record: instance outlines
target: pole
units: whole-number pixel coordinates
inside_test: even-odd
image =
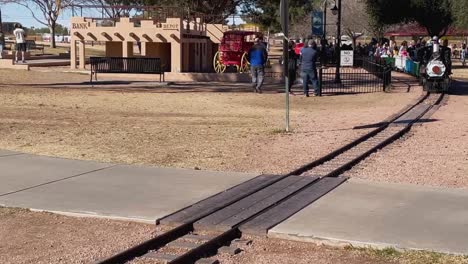
[[[327,17],[327,7],[326,2],[327,4],[326,0],[325,3],[323,11],[323,39],[326,40],[326,33]]]
[[[326,35],[327,17],[327,0],[324,1],[323,12],[323,27],[322,46],[322,57],[321,55],[322,61],[322,66],[324,66],[326,62]]]
[[[340,73],[340,69],[341,57],[340,59],[341,53],[341,0],[338,0],[338,8],[337,29],[337,48],[336,46],[337,52],[337,58],[335,76],[335,83],[341,83]]]
[[[290,132],[290,124],[289,101],[289,75],[288,64],[289,60],[288,45],[288,35],[289,17],[289,13],[288,0],[281,0],[281,4],[280,8],[281,12],[281,19],[284,37],[283,40],[283,68],[285,79],[285,85],[286,107],[286,129],[285,127],[286,132]]]

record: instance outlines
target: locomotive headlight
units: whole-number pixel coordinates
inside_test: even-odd
[[[426,72],[429,77],[440,77],[444,76],[446,69],[447,69],[443,63],[439,60],[433,60],[427,64],[426,71]]]

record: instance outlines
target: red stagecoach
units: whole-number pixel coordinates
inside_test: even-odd
[[[237,72],[241,73],[249,71],[249,63],[247,59],[248,52],[254,44],[253,40],[257,37],[261,37],[261,33],[257,32],[249,31],[228,31],[224,32],[218,52],[215,55],[213,61],[214,70],[218,73],[223,73],[228,66],[235,66],[237,71]]]

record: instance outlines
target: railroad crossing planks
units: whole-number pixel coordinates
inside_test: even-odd
[[[318,180],[317,177],[290,176],[269,186],[251,195],[204,218],[198,221],[194,225],[194,229],[206,229],[227,230],[235,226],[277,204],[307,186]]]
[[[290,217],[334,189],[347,180],[346,178],[342,177],[333,178],[327,177],[322,179],[293,196],[289,199],[274,207],[264,213],[257,216],[246,223],[240,226],[240,230],[244,233],[259,235],[265,235],[268,230]]]
[[[233,187],[223,192],[217,194],[192,205],[170,215],[157,220],[156,223],[168,226],[177,226],[185,223],[189,223],[195,221],[237,201],[262,189],[284,178],[286,176],[272,175],[260,175],[250,180]]]

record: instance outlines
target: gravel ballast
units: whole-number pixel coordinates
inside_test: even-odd
[[[445,187],[468,188],[468,92],[467,85],[456,84],[452,94],[448,95],[447,99],[433,115],[414,127],[407,135],[374,154],[347,173],[348,176],[369,180],[382,182],[403,183]]]

